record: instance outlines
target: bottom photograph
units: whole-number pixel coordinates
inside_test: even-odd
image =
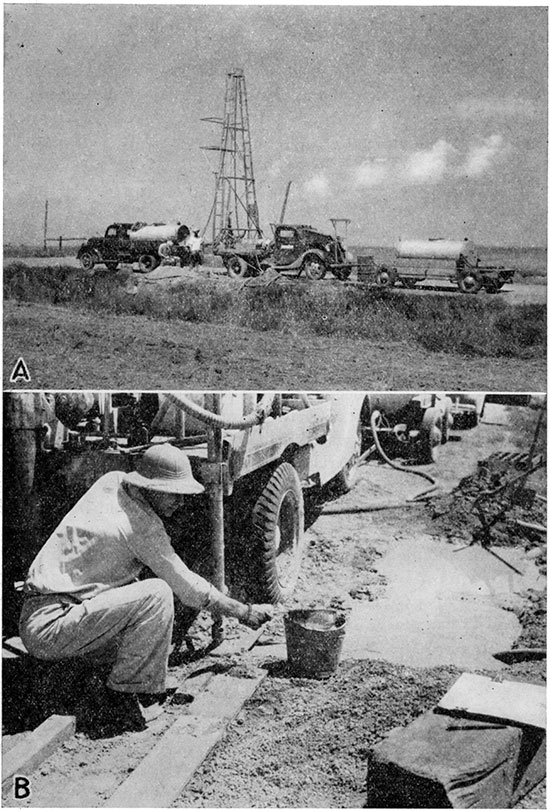
[[[535,808],[546,808],[546,491],[547,404],[545,394],[478,392],[4,391],[3,482],[2,798],[5,807]]]

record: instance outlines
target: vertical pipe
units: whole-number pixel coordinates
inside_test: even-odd
[[[208,426],[207,437],[208,460],[212,467],[219,475],[214,477],[214,481],[208,481],[208,492],[210,520],[212,535],[211,542],[212,564],[213,562],[212,577],[214,586],[222,592],[225,588],[224,532],[223,484],[221,480],[222,448],[222,428],[215,426]],[[214,414],[221,414],[221,393],[208,393],[205,398],[205,407]],[[212,627],[212,638],[214,642],[221,642],[223,638],[223,621],[220,617],[214,619]]]

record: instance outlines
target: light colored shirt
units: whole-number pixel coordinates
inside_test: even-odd
[[[31,565],[26,583],[30,591],[44,594],[55,593],[70,594],[83,601],[104,591],[131,583],[137,579],[144,565],[148,566],[156,575],[166,581],[184,605],[200,609],[212,606],[221,595],[210,583],[189,569],[174,550],[161,520],[138,489],[126,483],[126,473],[115,471],[103,476],[93,485],[64,518],[49,538]]]
[[[202,244],[202,237],[189,236],[186,241],[187,246],[191,252],[199,252],[201,248]]]

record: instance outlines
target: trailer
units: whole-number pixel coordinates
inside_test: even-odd
[[[399,282],[405,288],[414,289],[419,282],[435,279],[446,279],[457,286],[462,293],[474,294],[483,289],[488,293],[498,293],[506,283],[512,283],[517,268],[483,264],[477,250],[472,242],[466,238],[462,240],[452,240],[441,238],[424,240],[399,240],[395,249],[395,259],[391,266],[379,266],[376,271],[376,284],[381,287],[390,287]]]

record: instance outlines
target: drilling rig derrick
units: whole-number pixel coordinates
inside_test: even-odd
[[[218,168],[215,174],[215,190],[214,201],[205,230],[212,221],[212,241],[214,248],[220,245],[230,246],[244,239],[262,238],[258,209],[253,168],[246,87],[243,69],[235,68],[227,72],[226,81],[223,118],[211,117],[201,120],[222,125],[221,143],[217,146],[205,146],[200,148],[219,152]]]

